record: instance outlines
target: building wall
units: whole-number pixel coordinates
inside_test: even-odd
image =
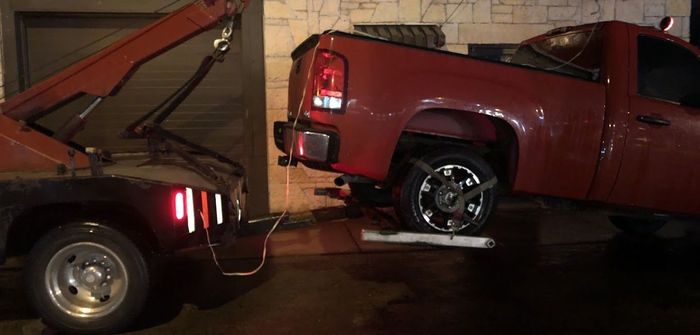
[[[697,46],[700,46],[700,0],[691,0],[691,22],[690,27],[691,43]]]
[[[466,54],[468,43],[514,43],[557,27],[598,21],[619,20],[648,25],[656,25],[663,16],[670,15],[676,18],[676,24],[671,33],[689,39],[690,0],[463,0],[264,0],[265,55],[268,129],[270,206],[272,212],[284,210],[286,170],[276,165],[279,152],[274,146],[271,130],[272,121],[286,119],[288,72],[291,65],[290,54],[294,47],[312,34],[331,29],[351,31],[354,24],[390,23],[419,23],[442,24],[447,40],[446,49]],[[335,204],[326,198],[313,196],[313,190],[317,187],[331,187],[335,174],[319,172],[300,166],[291,169],[290,211],[297,212]]]
[[[4,101],[4,86],[5,82],[3,74],[4,63],[3,52],[2,48],[0,46],[0,97],[0,101]],[[3,42],[2,26],[0,23],[0,45],[1,46]],[[3,14],[0,10],[0,20],[2,20],[2,14]]]

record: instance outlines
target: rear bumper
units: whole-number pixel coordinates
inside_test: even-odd
[[[287,122],[279,121],[274,123],[274,137],[277,148],[287,154],[291,153],[292,158],[304,162],[310,162],[331,164],[338,162],[338,154],[340,143],[338,134],[334,132],[326,130],[320,130],[298,124],[294,127],[293,122]],[[294,143],[292,152],[292,143]]]

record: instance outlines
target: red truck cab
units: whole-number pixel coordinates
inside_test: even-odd
[[[481,229],[492,207],[495,190],[478,188],[496,175],[500,188],[510,193],[562,198],[599,204],[625,217],[637,217],[634,222],[647,227],[661,215],[698,216],[700,205],[693,196],[700,191],[700,152],[694,146],[700,139],[700,103],[700,65],[697,48],[658,29],[614,21],[557,29],[523,42],[509,63],[493,62],[439,50],[424,49],[356,35],[335,32],[312,36],[294,51],[289,90],[289,120],[275,125],[275,138],[279,148],[310,167],[337,171],[350,176],[343,179],[372,186],[372,191],[392,193],[402,219],[418,230],[475,233]],[[463,199],[474,190],[482,191],[475,198]]]

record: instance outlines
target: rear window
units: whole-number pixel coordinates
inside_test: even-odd
[[[598,81],[600,76],[602,52],[602,44],[601,31],[598,29],[586,31],[577,31],[558,34],[533,43],[521,45],[511,59],[511,63],[535,68],[547,71],[576,77],[587,80]]]

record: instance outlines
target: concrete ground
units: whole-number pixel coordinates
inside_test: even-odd
[[[513,207],[500,209],[483,235],[494,237],[499,244],[495,249],[483,250],[391,246],[362,243],[357,237],[362,227],[376,228],[377,222],[366,218],[331,221],[278,232],[273,237],[269,262],[260,274],[246,278],[226,278],[219,275],[206,251],[188,253],[184,259],[169,266],[149,308],[131,334],[409,334],[439,333],[458,334],[621,334],[695,333],[700,325],[700,240],[682,223],[673,223],[663,229],[661,238],[635,238],[618,233],[602,215],[581,211],[553,211]],[[19,268],[11,266],[0,268],[0,334],[32,334],[49,333],[31,311],[18,288]],[[242,239],[234,249],[221,252],[223,266],[230,270],[243,270],[253,266],[261,240],[259,236]]]

